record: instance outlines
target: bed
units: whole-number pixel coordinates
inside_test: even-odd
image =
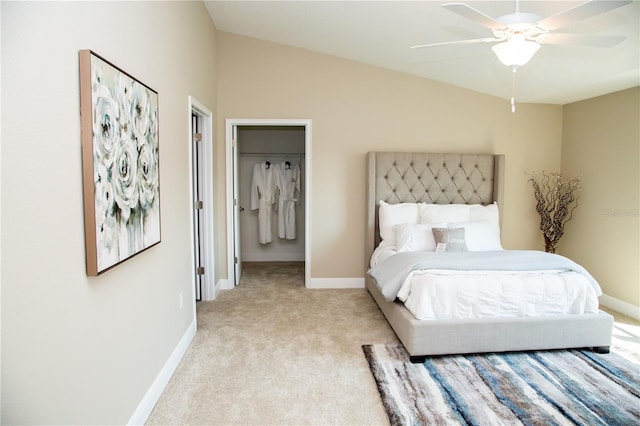
[[[447,223],[448,219],[437,217],[442,210],[456,214],[457,210],[474,211],[485,226],[490,221],[496,222],[499,245],[504,186],[505,156],[489,154],[459,154],[380,152],[369,152],[367,156],[367,211],[365,237],[365,285],[408,352],[413,362],[419,362],[428,356],[436,355],[577,348],[590,348],[597,352],[608,353],[611,342],[613,317],[593,305],[578,313],[528,312],[518,315],[495,315],[472,317],[446,315],[420,320],[393,293],[387,294],[377,285],[384,268],[377,266],[375,280],[370,274],[374,269],[372,265],[391,264],[402,257],[387,254],[376,261],[376,257],[387,250],[384,246],[389,240],[382,235],[390,232],[386,217],[381,221],[380,214],[394,209],[394,215],[406,208],[412,210],[415,203],[419,208],[417,226],[425,226],[424,212],[437,212],[435,216],[425,216],[442,222],[428,225],[446,233],[445,239],[437,239],[435,252],[443,251],[443,247],[453,248],[457,241]],[[424,273],[438,272],[438,268],[425,266],[412,270],[411,274],[420,276]],[[483,244],[490,244],[485,249],[493,253],[491,238],[473,238]],[[461,253],[442,254],[434,253],[429,256],[472,256],[463,249]],[[399,237],[403,221],[394,216],[397,222],[392,230]],[[414,254],[403,252],[405,263],[412,263]],[[482,280],[491,282],[494,278],[490,272],[482,273]],[[416,276],[401,279],[406,294],[406,284]],[[582,269],[580,280],[592,278]],[[415,244],[433,245],[433,241],[419,241]],[[504,257],[513,254],[510,250],[504,250]],[[539,255],[532,251],[525,254],[533,256]],[[465,227],[468,237],[472,228]],[[547,253],[539,252],[542,257]],[[509,272],[516,275],[521,272]]]

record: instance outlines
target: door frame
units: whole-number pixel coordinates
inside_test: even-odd
[[[195,206],[193,178],[194,173],[192,135],[193,134],[192,115],[199,117],[202,121],[202,163],[203,169],[201,174],[203,178],[201,196],[203,204],[203,238],[201,239],[202,263],[205,269],[201,294],[201,301],[215,300],[215,287],[214,283],[215,275],[214,246],[213,199],[213,113],[195,98],[189,96],[189,170],[190,181],[189,210],[191,245],[191,272],[190,279],[192,283],[194,305],[195,309],[195,243],[196,239],[194,225],[194,217],[193,213]]]
[[[226,187],[227,195],[226,199],[227,233],[227,276],[228,288],[234,288],[234,273],[235,269],[234,258],[234,205],[233,146],[233,128],[239,126],[293,126],[305,128],[304,190],[305,226],[304,232],[305,238],[305,287],[310,288],[311,272],[311,182],[312,123],[312,119],[226,119]]]

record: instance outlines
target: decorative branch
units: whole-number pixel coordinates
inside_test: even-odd
[[[554,172],[543,172],[539,174],[533,174],[529,180],[533,187],[536,201],[536,210],[540,216],[540,229],[543,234],[545,242],[545,251],[555,254],[556,246],[560,239],[564,234],[564,230],[566,223],[572,219],[574,210],[578,207],[579,194],[581,189],[581,175],[570,179],[563,178],[560,173]]]

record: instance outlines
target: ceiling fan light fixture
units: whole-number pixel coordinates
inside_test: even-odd
[[[511,67],[517,67],[525,65],[534,55],[540,47],[539,43],[520,39],[506,41],[495,45],[491,48],[496,54],[499,60],[505,65]]]

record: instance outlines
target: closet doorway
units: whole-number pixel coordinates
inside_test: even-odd
[[[310,274],[310,186],[311,120],[226,119],[227,139],[227,215],[228,279],[230,287],[240,284],[243,261],[305,261],[305,286],[309,288]],[[299,195],[295,204],[295,238],[288,232],[288,238],[280,238],[278,230],[278,200],[271,208],[271,223],[262,226],[270,226],[272,235],[271,243],[261,244],[259,236],[260,228],[257,210],[252,210],[252,189],[254,168],[268,167],[273,168],[279,167],[289,170],[289,175],[299,166],[300,172],[300,184]]]

